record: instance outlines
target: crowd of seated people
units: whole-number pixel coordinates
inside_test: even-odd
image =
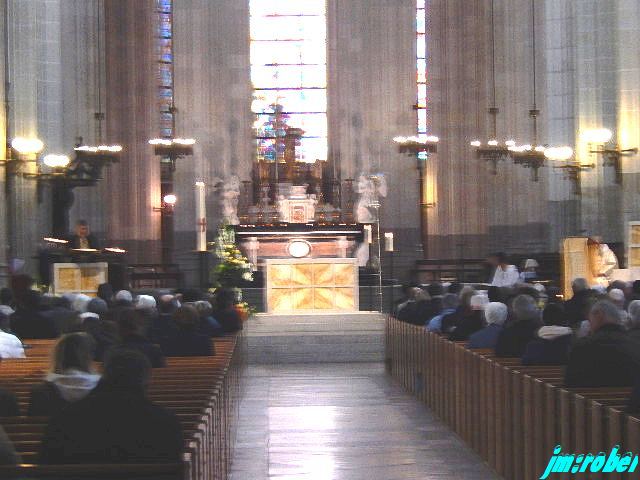
[[[145,398],[151,368],[162,368],[169,356],[215,356],[212,338],[242,329],[243,324],[234,292],[222,289],[210,294],[194,290],[173,293],[166,291],[137,295],[125,290],[114,292],[110,285],[102,284],[94,298],[83,295],[48,296],[33,289],[31,278],[16,275],[10,288],[0,289],[0,359],[24,357],[30,339],[56,339],[48,371],[40,383],[31,389],[27,411],[22,413],[17,399],[10,391],[0,388],[0,417],[25,415],[50,418],[40,453],[40,463],[128,463],[179,462],[182,443],[181,428],[175,417]],[[20,460],[0,425],[0,464],[14,464]],[[103,362],[103,375],[94,371],[94,361]]]
[[[422,289],[413,285],[403,302],[398,303],[396,315],[397,319],[416,325],[424,325],[427,331],[438,333],[454,341],[465,341],[468,348],[489,349],[498,357],[520,358],[523,365],[550,365],[565,366],[565,385],[572,387],[623,387],[638,384],[638,394],[640,398],[640,280],[633,283],[612,282],[608,289],[597,286],[591,288],[584,278],[576,278],[572,284],[573,296],[564,302],[557,289],[546,288],[539,284],[519,283],[509,288],[493,286],[478,292],[474,287],[465,286],[455,295],[444,285]],[[429,291],[438,291],[440,296],[438,308],[432,303]]]

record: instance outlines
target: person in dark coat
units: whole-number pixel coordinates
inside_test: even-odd
[[[442,316],[441,329],[442,334],[449,335],[457,328],[459,324],[463,322],[465,317],[474,315],[474,312],[471,307],[471,298],[476,294],[476,290],[470,286],[465,286],[460,293],[460,303],[454,313]]]
[[[544,326],[539,329],[536,334],[537,338],[528,343],[522,357],[522,365],[564,365],[567,363],[569,351],[573,338],[573,330],[566,325],[566,315],[563,306],[559,304],[550,304],[545,307],[542,315]]]
[[[87,221],[83,220],[80,220],[76,223],[74,233],[67,238],[69,242],[68,247],[71,249],[98,249],[100,248],[96,237],[90,233],[90,229]]]
[[[170,356],[210,356],[214,354],[211,337],[198,331],[200,320],[197,310],[191,305],[183,305],[174,312],[173,319],[177,327],[177,331],[173,336],[169,337],[161,344],[161,348],[165,355]]]
[[[20,409],[18,401],[16,396],[10,391],[0,387],[0,417],[11,417],[20,416]]]
[[[146,357],[137,351],[117,346],[108,352],[104,365],[104,374],[98,386],[85,398],[73,404],[56,416],[52,417],[44,433],[39,454],[41,463],[46,464],[175,463],[182,462],[183,438],[181,426],[175,415],[147,399],[146,391],[150,378],[150,365]]]
[[[590,330],[590,335],[577,341],[571,350],[565,374],[565,385],[569,387],[624,387],[634,385],[640,369],[640,341],[627,333],[621,324],[619,308],[607,300],[600,300],[594,304],[589,314]]]
[[[432,309],[431,304],[431,300],[428,294],[420,288],[416,287],[413,292],[412,296],[412,300],[408,302],[398,313],[398,320],[414,325],[423,326],[432,318],[431,313]]]
[[[485,323],[484,314],[484,309],[488,301],[487,296],[475,294],[471,297],[470,304],[470,310],[469,314],[463,316],[457,324],[455,328],[449,335],[449,339],[453,341],[463,341],[468,339],[470,335],[482,329]]]
[[[243,324],[239,314],[235,308],[235,295],[233,291],[226,289],[221,289],[216,292],[213,307],[213,316],[220,324],[225,333],[231,333],[243,329]]]
[[[22,339],[47,339],[56,338],[59,334],[56,325],[55,319],[48,311],[42,300],[40,293],[34,290],[27,290],[16,307],[16,311],[11,315],[10,320],[11,329],[12,333]]]
[[[533,297],[526,295],[519,295],[513,300],[512,311],[512,319],[508,322],[503,330],[500,334],[496,343],[495,354],[500,357],[521,357],[528,343],[535,338],[535,334],[540,326],[540,312]]]
[[[46,375],[44,383],[34,386],[31,390],[27,416],[50,416],[58,413],[71,404],[87,396],[96,386],[101,377],[93,371],[93,352],[95,343],[92,337],[85,333],[71,333],[60,338],[54,347],[50,372]]]
[[[120,345],[143,353],[148,359],[153,368],[159,368],[166,366],[166,361],[162,352],[159,346],[151,342],[148,338],[143,335],[144,321],[136,310],[131,308],[121,310],[117,323],[121,340]]]
[[[582,321],[586,320],[586,315],[595,294],[595,292],[589,288],[587,281],[583,278],[577,278],[572,281],[572,289],[573,295],[571,299],[565,301],[564,305],[568,326],[575,329],[579,327]]]
[[[490,302],[485,309],[485,320],[486,326],[482,329],[470,335],[469,340],[466,348],[477,349],[495,348],[498,338],[504,327],[508,314],[508,309],[506,305],[500,302]]]

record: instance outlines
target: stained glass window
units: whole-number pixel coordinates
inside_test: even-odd
[[[252,111],[255,115],[254,129],[257,155],[260,160],[274,161],[277,157],[282,162],[285,144],[277,139],[284,137],[288,128],[298,128],[304,131],[297,153],[297,161],[312,162],[327,159],[326,34],[326,0],[250,0],[251,64],[251,77],[254,90]]]
[[[156,10],[158,17],[157,46],[158,64],[157,76],[158,80],[158,99],[160,107],[160,136],[167,138],[173,137],[173,114],[171,108],[173,104],[173,62],[172,39],[173,30],[172,25],[172,0],[156,0]]]
[[[427,135],[427,79],[426,56],[426,0],[417,0],[416,23],[416,42],[417,60],[416,65],[417,69],[416,73],[417,85],[417,100],[416,104],[417,118],[417,134],[422,135]]]

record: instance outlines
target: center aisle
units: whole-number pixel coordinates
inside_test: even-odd
[[[246,394],[240,406],[240,420],[231,480],[289,479],[310,480],[348,480],[453,479],[477,480],[498,478],[471,450],[421,404],[392,382],[381,363],[326,364],[250,365],[245,373]]]

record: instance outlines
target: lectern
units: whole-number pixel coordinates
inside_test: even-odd
[[[573,295],[571,284],[574,279],[579,278],[585,278],[590,286],[597,282],[597,270],[599,262],[599,243],[591,238],[585,237],[568,237],[563,240],[562,249],[563,293],[565,300],[570,299]]]

